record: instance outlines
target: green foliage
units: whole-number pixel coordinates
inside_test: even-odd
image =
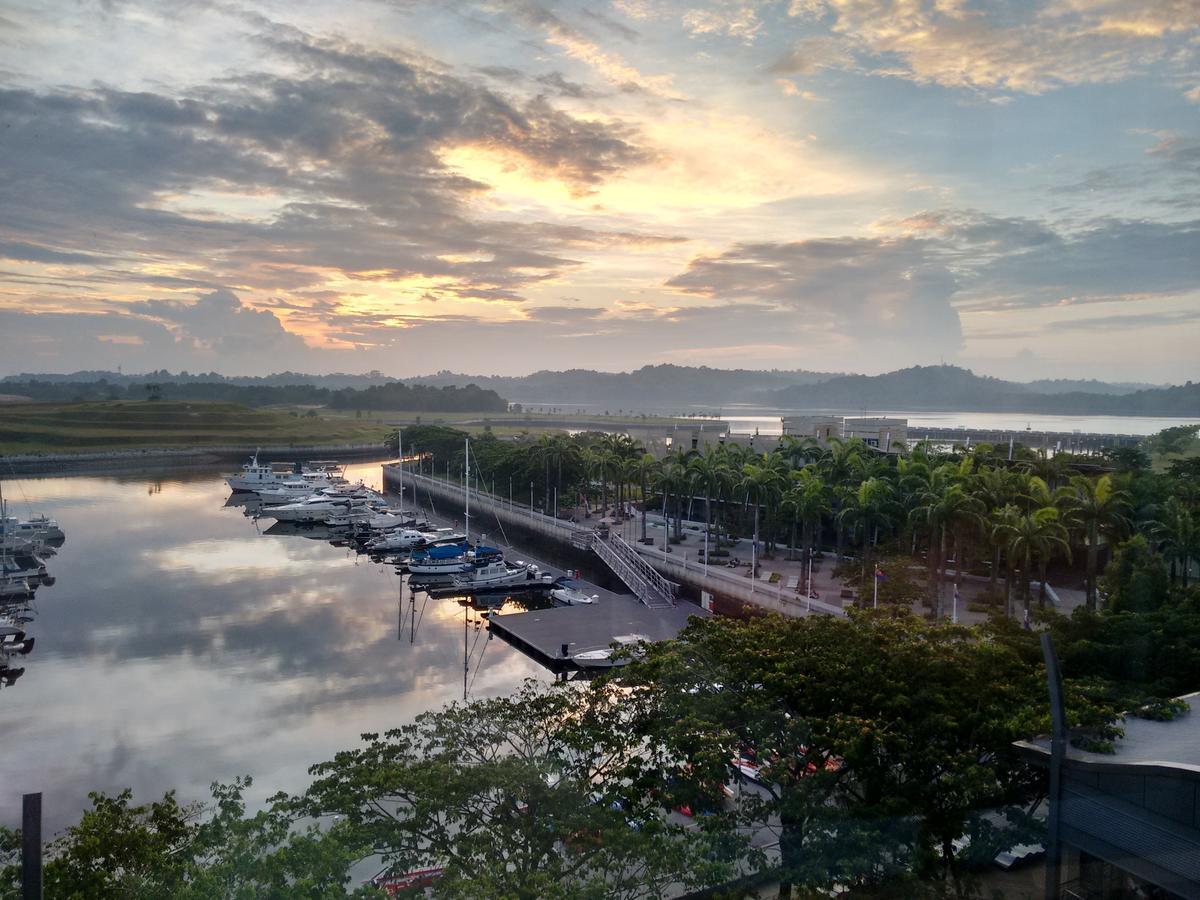
[[[927,625],[908,615],[877,614],[797,619],[711,620],[692,624],[676,641],[651,646],[642,661],[627,667],[616,677],[647,710],[640,726],[649,745],[667,747],[693,764],[700,779],[720,779],[731,754],[754,747],[768,767],[765,800],[743,802],[742,813],[751,822],[777,816],[782,823],[780,878],[813,889],[839,885],[865,889],[904,875],[960,866],[951,843],[969,827],[975,810],[992,807],[1015,811],[1033,795],[1037,778],[1017,760],[1011,741],[1034,732],[1043,715],[1038,671],[1003,645],[976,639],[964,628]],[[1014,825],[997,842],[1025,833]]]
[[[541,687],[529,682],[514,697],[475,701],[420,715],[413,724],[382,734],[363,735],[365,746],[343,752],[312,770],[317,779],[294,807],[308,816],[343,816],[342,828],[401,872],[435,864],[446,870],[434,893],[446,897],[659,897],[671,883],[700,888],[729,878],[744,847],[735,836],[712,825],[692,830],[668,821],[664,813],[674,801],[671,778],[684,772],[664,748],[641,743],[627,726],[637,707],[626,697],[602,687],[581,691],[569,686]]]
[[[61,898],[180,898],[184,900],[283,900],[295,898],[346,898],[351,866],[367,854],[362,847],[347,840],[347,830],[336,827],[321,831],[312,826],[297,828],[294,817],[280,802],[247,817],[242,792],[251,785],[249,778],[212,787],[214,807],[206,809],[197,804],[179,805],[172,792],[149,804],[133,805],[128,789],[115,796],[89,794],[92,804],[79,820],[47,845],[44,872],[45,896],[50,900]],[[10,864],[0,872],[0,897],[17,897],[19,874],[14,831],[0,832],[0,861]],[[383,896],[370,888],[357,890],[355,896]]]
[[[1102,579],[1102,588],[1108,596],[1108,609],[1115,613],[1126,612],[1147,612],[1159,609],[1169,597],[1169,576],[1166,564],[1161,555],[1152,550],[1144,537],[1138,534],[1119,546]]]

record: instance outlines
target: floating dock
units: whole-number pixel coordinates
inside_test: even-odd
[[[569,658],[576,653],[608,647],[618,635],[640,634],[652,641],[671,640],[682,631],[692,616],[707,618],[710,613],[686,601],[667,609],[649,609],[634,596],[603,592],[599,600],[591,605],[563,606],[542,610],[490,616],[489,630],[554,671],[569,671],[578,668]]]

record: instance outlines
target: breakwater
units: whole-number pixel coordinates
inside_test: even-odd
[[[706,567],[693,560],[689,562],[685,554],[642,544],[632,544],[641,557],[661,575],[678,586],[679,592],[701,603],[704,607],[725,615],[751,615],[771,611],[793,616],[815,613],[845,614],[840,605],[819,600],[810,600],[790,594],[780,585],[771,585],[750,579],[741,574],[715,566]],[[472,490],[471,495],[472,522],[499,522],[507,530],[558,543],[565,550],[586,553],[595,532],[595,526],[548,516],[504,498]],[[403,477],[406,494],[414,492],[418,503],[423,505],[431,497],[439,515],[461,515],[466,504],[462,484],[417,474],[406,468]],[[397,463],[383,464],[384,489],[394,492],[399,488],[400,472]]]
[[[344,460],[365,460],[385,455],[388,451],[383,443],[341,445],[304,445],[270,446],[236,445],[99,451],[82,453],[0,455],[0,477],[7,475],[27,475],[138,471],[151,467],[162,468],[211,465],[233,461],[244,461],[257,452],[263,462],[292,461],[328,457]]]

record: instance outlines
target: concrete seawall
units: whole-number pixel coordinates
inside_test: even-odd
[[[635,544],[637,552],[665,578],[680,585],[682,593],[699,601],[708,596],[713,610],[721,614],[742,616],[773,612],[793,616],[821,613],[844,615],[839,605],[789,595],[781,586],[752,581],[744,576],[716,567],[705,568],[694,561],[688,564],[684,553],[665,553],[659,548]],[[479,523],[501,522],[506,529],[557,542],[567,547],[579,547],[594,532],[594,526],[561,520],[532,511],[527,507],[472,491],[471,500],[472,521]],[[431,496],[439,513],[461,514],[465,505],[462,486],[405,470],[403,478],[407,494],[417,489],[418,503]],[[399,485],[399,472],[396,464],[383,464],[383,482],[386,490],[395,491]],[[480,523],[480,530],[492,530]]]

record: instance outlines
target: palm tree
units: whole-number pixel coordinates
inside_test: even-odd
[[[1084,531],[1087,549],[1086,592],[1088,609],[1095,610],[1097,603],[1097,575],[1100,536],[1117,537],[1131,528],[1128,514],[1130,507],[1130,494],[1116,486],[1111,475],[1106,474],[1095,480],[1082,476],[1072,478],[1070,484],[1072,492],[1068,522]]]
[[[861,482],[847,504],[838,514],[838,522],[849,526],[852,532],[859,534],[863,548],[862,561],[862,571],[865,579],[867,571],[874,572],[870,567],[873,557],[873,549],[878,542],[879,530],[889,526],[897,512],[894,486],[886,480],[876,477],[871,477]]]
[[[1022,592],[1026,613],[1030,606],[1030,589],[1033,560],[1037,559],[1040,579],[1040,605],[1045,605],[1045,573],[1048,562],[1056,549],[1061,549],[1065,555],[1070,556],[1069,535],[1066,528],[1061,524],[1059,511],[1052,507],[1044,507],[1021,516],[1005,527],[1008,538],[1007,549],[1012,558],[1022,560],[1021,573]]]
[[[1065,457],[1058,455],[1051,455],[1042,449],[1037,451],[1035,456],[1018,464],[1021,469],[1042,479],[1052,491],[1056,489],[1066,473],[1071,469]]]
[[[640,481],[642,510],[641,523],[641,539],[643,543],[647,542],[647,520],[649,493],[649,484],[657,475],[660,470],[660,463],[654,456],[648,453],[644,453],[635,461],[636,469],[636,478]]]
[[[719,500],[721,491],[726,481],[726,473],[727,465],[723,454],[711,446],[706,448],[703,454],[695,456],[689,461],[688,466],[695,482],[705,493],[705,549],[712,548],[711,539],[712,506],[715,500]]]
[[[1012,614],[1011,604],[1012,584],[1014,567],[1012,554],[1008,552],[1009,537],[1021,516],[1020,510],[1014,504],[1007,504],[1001,508],[992,510],[989,518],[987,532],[989,541],[993,548],[993,579],[992,584],[994,590],[995,573],[999,570],[1002,551],[1006,562],[1004,602],[1005,615],[1010,618]]]
[[[1158,514],[1150,524],[1150,532],[1158,542],[1162,551],[1171,561],[1171,582],[1175,583],[1177,562],[1182,573],[1182,585],[1186,590],[1189,582],[1189,572],[1192,559],[1200,553],[1200,530],[1195,517],[1186,505],[1176,496],[1170,496],[1162,506]]]
[[[781,507],[790,518],[793,526],[793,538],[795,526],[799,524],[804,552],[802,561],[806,568],[812,554],[814,532],[819,530],[823,515],[828,514],[831,509],[826,486],[814,468],[810,466],[799,470],[793,470],[790,474],[790,484],[781,501]]]
[[[770,503],[780,492],[784,480],[778,467],[770,458],[771,454],[763,454],[758,462],[746,463],[743,467],[739,490],[743,492],[748,503],[753,498],[754,508],[754,526],[752,546],[752,577],[756,575],[758,552],[760,511],[763,506]]]
[[[930,488],[922,497],[919,506],[912,510],[910,519],[927,527],[929,536],[929,573],[930,595],[935,618],[940,618],[942,585],[944,578],[943,570],[948,538],[959,551],[961,544],[961,534],[965,527],[981,526],[983,507],[979,500],[968,494],[964,486],[954,479],[950,468],[942,466],[934,472]],[[956,564],[961,576],[961,553],[956,552]]]

